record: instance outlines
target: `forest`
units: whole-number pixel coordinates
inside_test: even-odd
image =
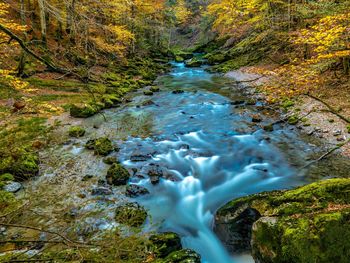
[[[350,96],[350,0],[342,0],[9,0],[0,0],[0,262],[71,262],[190,263],[310,263],[350,262]]]

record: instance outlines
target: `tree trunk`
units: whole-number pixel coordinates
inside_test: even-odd
[[[41,37],[44,44],[46,45],[47,41],[47,30],[46,13],[45,0],[38,0],[39,10],[40,21],[41,29]]]

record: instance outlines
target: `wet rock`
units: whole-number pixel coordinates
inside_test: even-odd
[[[18,182],[10,182],[6,184],[3,188],[3,190],[11,193],[15,193],[22,189],[22,184]]]
[[[234,105],[241,105],[245,103],[245,101],[243,100],[235,100],[237,101],[233,101],[229,104]]]
[[[72,128],[71,126],[68,132],[70,137],[73,137],[77,138],[82,137],[84,136],[86,131],[85,130],[85,129],[79,126],[73,126]]]
[[[85,147],[90,150],[94,150],[95,155],[99,155],[106,156],[115,150],[112,144],[111,140],[105,137],[101,137],[101,138],[90,140],[86,143]]]
[[[203,61],[195,58],[193,58],[191,59],[186,61],[185,63],[186,67],[200,67],[203,63]]]
[[[104,157],[103,161],[105,164],[110,165],[118,163],[118,161],[116,157],[114,156],[110,156],[105,158]]]
[[[158,165],[151,165],[148,169],[147,175],[151,178],[150,179],[151,183],[154,185],[158,184],[160,182],[160,178],[163,177],[164,173],[163,169]]]
[[[135,154],[131,156],[130,159],[133,162],[144,162],[150,159],[151,159],[151,155],[149,154],[144,154],[146,155],[140,154]]]
[[[147,213],[145,209],[143,207],[136,203],[127,203],[116,208],[115,214],[115,218],[116,222],[132,227],[139,227],[144,224],[145,221],[147,217]]]
[[[151,100],[147,100],[143,102],[142,101],[141,106],[150,106],[156,104]]]
[[[334,131],[333,132],[333,136],[339,136],[343,133],[342,132],[341,130],[336,130]]]
[[[93,177],[94,179],[94,175],[86,174],[88,175],[85,175],[82,179],[83,182],[91,180]]]
[[[184,249],[177,251],[173,252],[170,254],[165,258],[159,261],[156,261],[156,263],[199,263],[201,262],[201,258],[199,254],[198,254],[194,251],[190,249]]]
[[[184,93],[184,90],[178,89],[171,92],[174,94],[180,94]]]
[[[256,105],[257,101],[255,99],[251,98],[247,100],[246,105],[252,105],[250,106]]]
[[[107,172],[106,179],[107,183],[110,185],[118,186],[122,185],[126,185],[130,177],[129,171],[119,164],[113,164],[109,169]]]
[[[182,248],[181,241],[180,237],[175,233],[170,232],[167,232],[163,233],[151,236],[149,239],[153,246],[153,249],[158,257],[163,257],[161,258],[168,256],[169,254]]]
[[[261,115],[255,114],[251,116],[252,118],[252,122],[257,123],[262,121],[262,117],[260,116]]]
[[[336,139],[338,142],[342,142],[346,140],[344,137],[339,137]]]
[[[272,124],[268,124],[270,125],[264,125],[263,128],[265,131],[270,132],[274,131],[274,128]]]
[[[230,252],[239,253],[248,252],[251,248],[252,227],[254,222],[258,220],[261,216],[257,210],[248,207],[242,211],[241,209],[237,211],[233,210],[230,212],[226,211],[225,217],[218,215],[216,219],[214,232],[218,235]]]
[[[91,194],[94,196],[100,196],[111,195],[113,193],[111,189],[106,187],[96,187],[92,189]]]
[[[145,91],[143,92],[145,96],[151,96],[155,94],[151,91]]]
[[[151,92],[160,92],[160,88],[157,86],[152,86],[150,89]]]
[[[149,191],[145,188],[141,186],[133,184],[131,184],[126,187],[126,196],[133,198],[148,194],[149,194]]]

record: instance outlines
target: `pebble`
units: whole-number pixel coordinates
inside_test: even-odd
[[[18,182],[12,182],[8,183],[8,184],[4,186],[4,190],[11,193],[15,193],[19,191],[22,187],[22,184]]]
[[[340,136],[342,133],[342,131],[340,130],[335,130],[334,132],[333,130],[333,135],[336,136]]]
[[[92,195],[111,195],[112,193],[111,189],[104,187],[95,187],[97,188],[93,188],[91,192]]]

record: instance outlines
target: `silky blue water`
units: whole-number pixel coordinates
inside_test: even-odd
[[[182,64],[174,64],[174,69],[170,74],[159,79],[163,91],[152,97],[153,105],[127,110],[134,114],[150,114],[153,119],[152,136],[146,139],[130,138],[121,145],[120,157],[123,164],[129,168],[138,168],[138,174],[130,183],[145,186],[151,193],[136,200],[149,210],[150,218],[149,228],[161,231],[173,231],[181,236],[184,247],[193,249],[201,255],[203,262],[214,263],[238,262],[238,258],[231,257],[212,230],[215,212],[228,201],[238,197],[267,190],[287,188],[299,184],[299,180],[279,149],[272,144],[264,131],[258,127],[252,129],[251,116],[252,110],[245,111],[232,105],[229,98],[210,91],[210,88],[227,88],[227,83],[218,81],[213,75],[200,68],[188,69]],[[146,174],[147,167],[157,165],[165,170],[166,178],[162,178],[158,184],[152,184]],[[130,157],[136,153],[152,156],[148,160],[141,162],[131,162]],[[282,131],[275,131],[272,135],[282,140],[294,135],[286,134]],[[174,94],[170,91],[182,88],[184,93]],[[140,100],[146,99],[141,95]]]

